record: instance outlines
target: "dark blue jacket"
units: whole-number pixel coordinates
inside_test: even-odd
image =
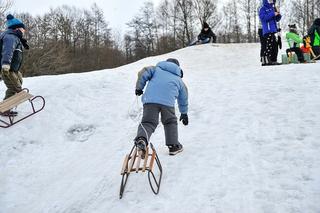
[[[278,32],[277,23],[275,22],[279,22],[281,19],[281,15],[275,16],[275,12],[274,5],[269,3],[268,0],[263,0],[263,5],[260,10],[259,15],[260,20],[262,25],[263,35],[265,35],[269,33],[274,33]]]
[[[13,71],[19,71],[20,68],[23,60],[23,46],[20,39],[22,36],[18,31],[10,29],[8,29],[0,35],[0,40],[2,41],[1,62],[1,66],[5,64],[11,65],[10,66],[10,70]]]

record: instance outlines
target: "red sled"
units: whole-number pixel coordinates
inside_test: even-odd
[[[13,125],[37,113],[41,111],[45,106],[45,99],[41,96],[34,96],[30,94],[28,89],[23,89],[23,90],[9,98],[1,102],[0,103],[0,127],[5,128],[11,127]],[[12,109],[25,102],[29,101],[32,111],[26,115],[22,117],[19,116],[11,111]],[[41,105],[36,109],[34,102],[35,100],[40,100],[41,102],[42,103],[36,105]]]

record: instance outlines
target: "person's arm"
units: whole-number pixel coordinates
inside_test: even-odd
[[[292,40],[296,43],[298,44],[303,43],[303,39],[298,35],[294,33],[290,32],[292,33],[287,33],[286,36],[287,40],[291,39]]]
[[[145,86],[147,81],[149,81],[152,77],[155,71],[155,67],[153,66],[149,66],[151,67],[146,67],[141,70],[138,74],[138,78],[136,84],[136,90],[143,90]]]
[[[276,23],[277,22],[279,22],[280,21],[282,17],[281,14],[279,14],[275,16]]]
[[[259,16],[261,20],[262,21],[266,22],[269,21],[275,17],[275,14],[273,10],[270,10],[270,12],[268,12],[263,8],[261,8],[259,14]]]
[[[315,36],[315,40],[318,39],[316,40],[320,41],[320,27],[317,27],[315,30],[315,34],[314,32]]]
[[[181,86],[179,92],[179,94],[177,99],[179,110],[181,114],[187,114],[188,112],[188,91],[186,86],[182,80],[181,81]]]
[[[210,37],[212,38],[211,42],[214,43],[216,43],[216,35],[212,32],[214,31],[210,30]]]
[[[2,60],[2,65],[11,65],[12,60],[15,49],[18,44],[19,40],[18,38],[13,35],[9,34],[8,34],[3,37]]]

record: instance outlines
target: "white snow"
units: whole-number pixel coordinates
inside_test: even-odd
[[[26,78],[24,84],[35,95],[43,95],[47,103],[44,111],[8,129],[0,129],[0,213],[114,213],[118,212],[203,213],[320,213],[320,63],[261,67],[259,61],[259,44],[210,44],[185,48],[165,55],[143,59],[135,63],[114,69],[80,74]],[[174,57],[179,59],[185,75],[184,80],[189,90],[189,116],[190,124],[186,127],[179,123],[179,137],[185,151],[176,156],[169,156],[164,141],[163,127],[160,125],[151,139],[157,150],[164,171],[159,195],[154,195],[149,187],[147,174],[132,174],[129,178],[123,198],[119,201],[120,173],[124,157],[131,149],[139,121],[130,119],[128,112],[138,109],[134,92],[137,73],[143,66],[153,65],[169,57]],[[26,112],[26,104],[16,108],[21,113]],[[1,82],[0,93],[4,94],[5,87]]]

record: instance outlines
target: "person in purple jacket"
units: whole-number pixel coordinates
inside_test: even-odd
[[[262,59],[262,65],[280,65],[277,61],[278,47],[278,43],[275,35],[279,30],[277,26],[277,21],[278,23],[281,19],[281,15],[279,11],[275,6],[276,0],[263,0],[263,5],[260,10],[259,12],[259,16],[262,26],[262,32],[263,36],[266,41],[266,47],[263,54]]]

